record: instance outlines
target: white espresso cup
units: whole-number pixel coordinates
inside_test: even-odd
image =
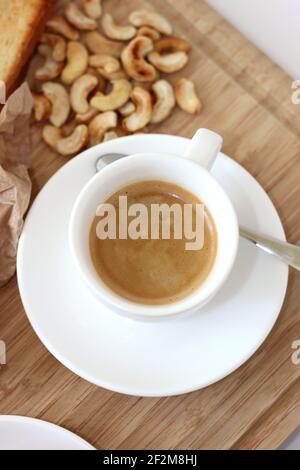
[[[222,139],[218,134],[206,129],[199,129],[192,140],[186,154],[181,157],[169,154],[147,153],[141,153],[122,158],[104,168],[92,178],[79,194],[72,211],[69,227],[69,238],[72,257],[84,280],[97,299],[116,312],[137,319],[168,317],[195,311],[210,301],[223,285],[233,266],[237,253],[239,237],[238,223],[236,213],[228,196],[220,185],[209,172],[221,149]],[[217,252],[213,267],[204,282],[191,294],[173,303],[158,305],[146,305],[133,302],[121,297],[109,288],[101,279],[97,273],[91,258],[89,244],[89,233],[99,205],[106,202],[110,196],[122,188],[130,184],[147,180],[159,180],[175,184],[189,191],[202,201],[210,213],[214,221],[218,238]]]

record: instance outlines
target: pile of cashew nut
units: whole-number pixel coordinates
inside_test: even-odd
[[[66,2],[62,15],[52,17],[47,25],[38,47],[38,52],[43,59],[43,64],[34,72],[38,85],[33,93],[34,103],[34,117],[37,122],[44,123],[43,138],[47,144],[61,155],[71,156],[76,154],[84,148],[125,135],[148,132],[148,125],[160,123],[169,117],[177,104],[184,111],[191,114],[200,114],[202,105],[192,81],[186,78],[179,78],[173,86],[166,78],[169,74],[180,72],[188,63],[191,46],[185,39],[174,36],[171,24],[159,14],[146,10],[133,11],[129,16],[127,24],[118,24],[109,13],[103,13],[103,0],[81,0],[81,8],[74,2]]]

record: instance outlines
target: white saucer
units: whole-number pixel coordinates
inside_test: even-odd
[[[0,416],[0,451],[5,450],[95,450],[92,446],[78,436],[63,428],[47,422],[31,418],[16,416]]]
[[[287,287],[288,268],[278,260],[260,251],[248,242],[241,240],[239,254],[231,276],[221,291],[209,305],[191,317],[161,321],[157,323],[146,323],[123,318],[99,304],[84,284],[70,257],[68,242],[68,224],[72,206],[80,190],[95,173],[95,161],[101,154],[113,152],[134,153],[148,151],[173,153],[182,156],[188,143],[188,139],[159,135],[137,135],[112,141],[91,149],[69,162],[51,179],[38,196],[28,216],[19,245],[18,260],[18,279],[22,300],[29,319],[39,338],[54,356],[67,367],[80,376],[97,385],[122,393],[141,396],[162,396],[182,394],[207,386],[225,377],[239,367],[254,354],[270,332],[280,312]],[[224,155],[220,155],[213,169],[214,175],[231,197],[242,224],[285,240],[283,229],[278,215],[268,196],[256,181],[239,165]]]

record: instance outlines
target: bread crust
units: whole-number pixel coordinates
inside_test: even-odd
[[[22,70],[30,57],[47,21],[51,14],[56,4],[56,0],[0,0],[0,52],[1,56],[0,67],[0,78],[6,85],[6,89],[8,94],[12,91],[18,83]]]

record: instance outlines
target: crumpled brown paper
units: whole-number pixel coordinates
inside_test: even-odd
[[[23,226],[23,218],[29,204],[31,191],[31,183],[28,172],[28,168],[30,163],[31,147],[30,130],[30,117],[32,109],[32,96],[27,84],[25,83],[11,95],[0,114],[0,287],[7,283],[10,278],[14,275],[15,271],[17,249],[19,237]]]

